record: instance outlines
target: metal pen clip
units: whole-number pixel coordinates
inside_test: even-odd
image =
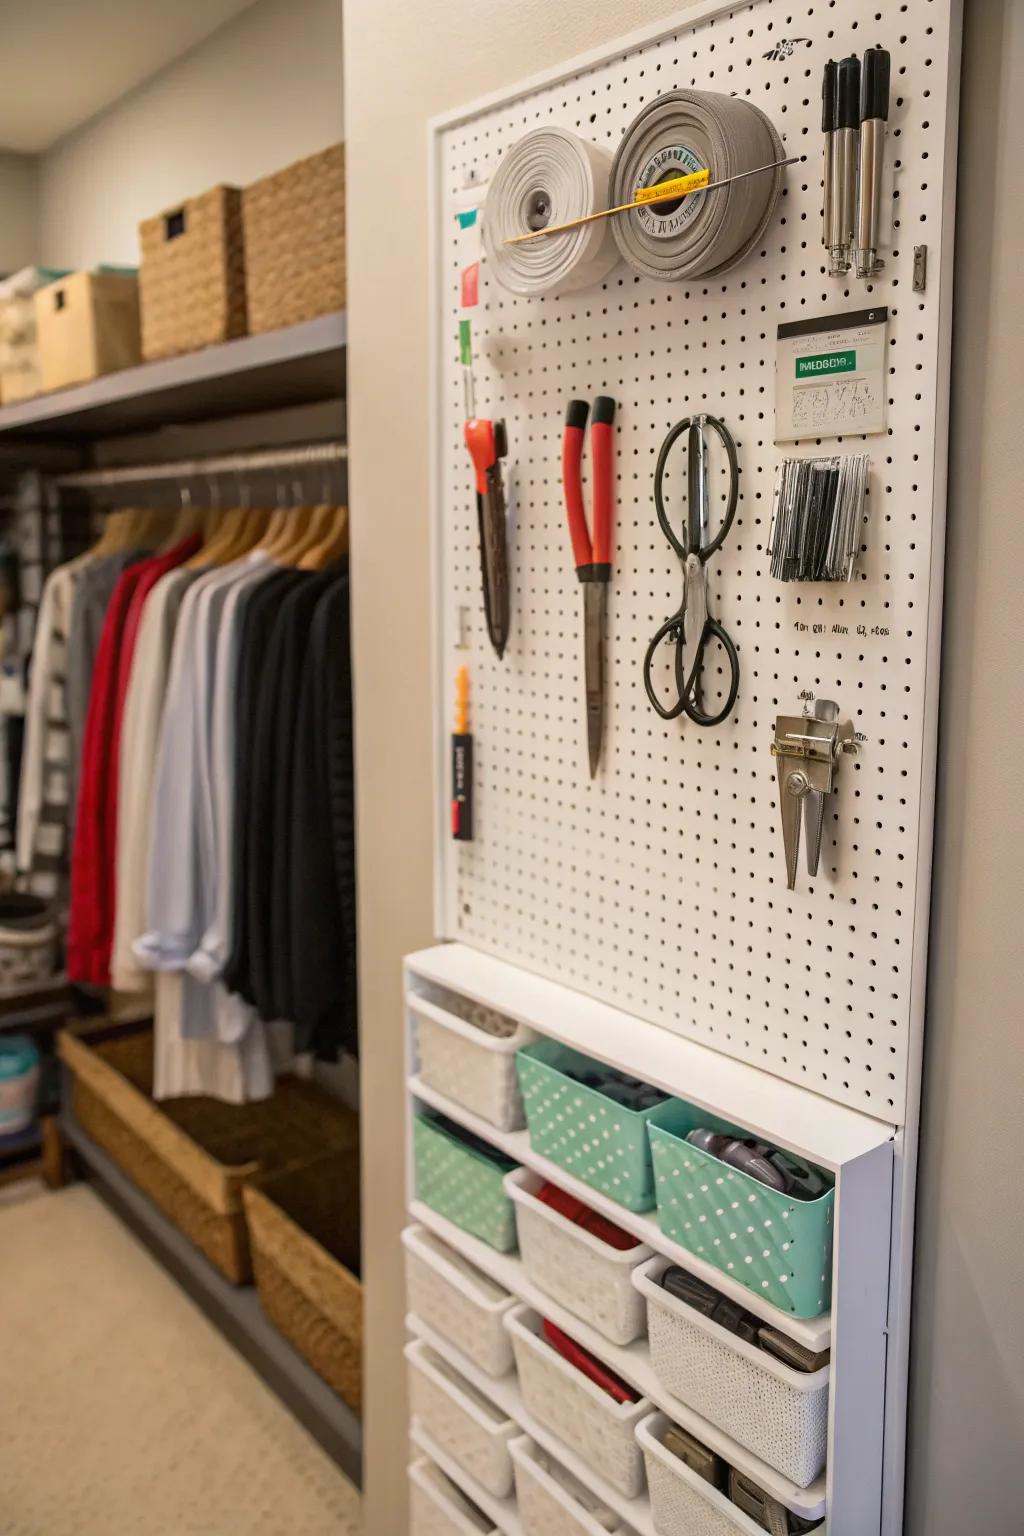
[[[804,825],[808,874],[814,878],[818,871],[824,819],[825,797],[834,789],[836,764],[841,753],[858,751],[852,723],[839,721],[839,706],[833,700],[814,700],[809,715],[777,717],[771,752],[776,759],[787,873],[788,889],[795,888],[802,818]]]

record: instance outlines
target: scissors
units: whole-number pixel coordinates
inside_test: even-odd
[[[569,530],[577,576],[583,587],[584,609],[584,666],[588,753],[590,777],[594,779],[600,759],[603,729],[604,695],[603,641],[608,589],[612,568],[613,450],[614,399],[600,395],[593,402],[591,434],[593,501],[593,537],[588,528],[583,501],[581,465],[589,408],[586,401],[575,399],[568,404],[563,435],[563,482]]]
[[[664,438],[655,470],[654,497],[659,525],[683,564],[684,586],[681,607],[659,628],[648,648],[644,663],[644,682],[651,704],[663,719],[670,720],[684,714],[696,724],[707,728],[721,723],[733,709],[739,685],[739,663],[735,646],[722,625],[708,612],[707,561],[721,546],[734,520],[738,497],[738,467],[736,445],[725,424],[711,415],[699,414],[677,423]],[[675,532],[665,511],[663,483],[666,464],[673,446],[683,433],[688,433],[688,505],[686,526],[682,540]],[[730,485],[724,520],[714,538],[710,538],[710,501],[706,429],[714,431],[723,443],[728,460]],[[717,713],[704,712],[702,677],[708,643],[713,639],[722,649],[729,673],[729,686],[724,705]],[[655,692],[651,672],[658,647],[666,640],[675,641],[675,681],[677,697],[672,707],[665,707]]]

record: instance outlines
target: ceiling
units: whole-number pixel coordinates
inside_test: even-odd
[[[0,148],[26,153],[38,153],[162,69],[249,6],[253,0],[119,0],[0,0],[0,55],[3,65],[3,83],[0,92]]]

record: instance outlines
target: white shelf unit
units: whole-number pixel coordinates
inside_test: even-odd
[[[894,1128],[601,1003],[460,944],[436,946],[406,958],[405,993],[413,997],[424,984],[438,986],[496,1010],[534,1030],[743,1125],[834,1173],[836,1181],[832,1311],[812,1320],[795,1320],[663,1236],[654,1212],[633,1214],[531,1151],[528,1132],[501,1132],[418,1079],[413,1017],[407,1008],[409,1114],[420,1104],[438,1110],[522,1164],[551,1179],[641,1239],[812,1348],[832,1350],[828,1464],[825,1477],[802,1491],[667,1394],[654,1376],[645,1339],[625,1348],[614,1346],[545,1297],[527,1279],[517,1255],[501,1255],[416,1201],[414,1170],[409,1164],[410,1215],[441,1237],[515,1295],[563,1327],[668,1414],[791,1505],[813,1518],[827,1511],[830,1536],[866,1536],[865,1512],[879,1508],[882,1473],[882,1404],[885,1382]],[[563,1448],[506,1401],[501,1403],[526,1431],[569,1463]],[[499,1401],[494,1382],[475,1373],[480,1385]],[[449,1345],[437,1343],[458,1368],[465,1368]],[[519,1396],[512,1376],[500,1390]],[[642,1533],[635,1509],[625,1517]]]
[[[579,1478],[609,1507],[628,1523],[637,1536],[656,1536],[647,1496],[632,1500],[619,1492],[549,1430],[535,1420],[524,1405],[514,1372],[500,1378],[489,1377],[449,1343],[415,1316],[410,1314],[405,1321],[409,1332],[431,1345],[517,1424],[533,1440],[547,1450],[572,1473]],[[455,1463],[449,1463],[457,1468],[448,1474],[469,1492],[470,1485]],[[481,1504],[487,1513],[492,1512]]]

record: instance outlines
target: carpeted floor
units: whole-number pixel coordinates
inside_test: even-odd
[[[6,1190],[0,1204],[0,1530],[4,1536],[355,1536],[361,1529],[358,1494],[275,1397],[85,1184],[54,1194],[25,1184]]]

